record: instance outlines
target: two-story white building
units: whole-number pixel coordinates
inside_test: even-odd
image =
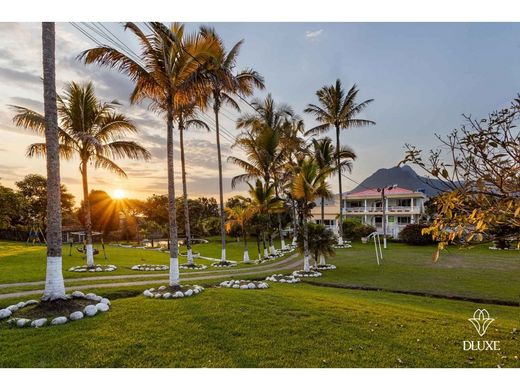
[[[385,192],[385,205],[382,204],[381,193],[374,189],[368,189],[344,194],[343,199],[343,212],[344,218],[356,218],[366,224],[374,226],[378,232],[383,232],[383,206],[385,209],[385,216],[387,223],[387,234],[397,239],[399,233],[406,225],[418,222],[422,214],[424,214],[424,203],[428,198],[423,191],[395,187]],[[324,224],[337,233],[338,229],[339,206],[338,208],[339,195],[335,195],[334,199],[325,200],[324,205]],[[313,222],[317,223],[321,223],[321,202],[318,200],[317,205],[313,210]]]

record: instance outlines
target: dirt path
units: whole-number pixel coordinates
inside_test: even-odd
[[[182,281],[205,280],[209,280],[244,275],[254,275],[280,271],[296,268],[301,262],[298,254],[294,254],[278,262],[257,266],[253,268],[232,270],[202,271],[196,271],[181,273],[182,277]],[[66,291],[82,290],[87,289],[148,285],[152,283],[157,284],[163,284],[168,283],[168,273],[161,274],[119,275],[79,278],[65,279],[65,283],[70,282],[82,282],[117,280],[132,278],[140,278],[147,279],[165,276],[165,279],[158,279],[138,281],[78,285],[66,287]],[[0,299],[12,298],[43,294],[43,289],[0,294]],[[5,284],[0,285],[0,288],[4,288],[26,286],[43,285],[44,281],[32,282]]]

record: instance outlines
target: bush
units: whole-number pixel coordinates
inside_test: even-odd
[[[399,240],[405,243],[412,245],[428,245],[434,242],[430,234],[422,235],[422,229],[428,227],[428,225],[420,224],[408,224],[399,234]]]
[[[360,220],[356,219],[347,219],[343,221],[343,234],[344,238],[352,240],[359,240],[363,237],[367,236],[377,230],[372,226],[363,224]]]

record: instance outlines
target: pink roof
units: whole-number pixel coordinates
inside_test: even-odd
[[[377,187],[376,189],[369,189],[361,191],[351,193],[347,193],[347,196],[377,196],[381,194],[381,193],[377,191]],[[399,187],[397,187],[391,190],[386,190],[385,193],[387,195],[405,195],[414,194],[414,191],[406,189]]]

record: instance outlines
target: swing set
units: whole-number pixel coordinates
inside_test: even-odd
[[[367,236],[367,242],[369,242],[371,237],[372,239],[373,237],[377,264],[382,265],[380,263],[383,259],[383,255],[381,246],[381,242],[380,237],[384,234],[376,232],[374,232]]]
[[[84,254],[86,253],[86,247],[85,232],[73,232],[72,235],[78,236],[78,241],[83,243],[75,248],[79,253]],[[104,259],[106,260],[108,259],[106,253],[104,241],[102,235],[102,233],[98,232],[93,232],[92,235],[93,237],[97,236],[101,236],[100,242],[101,246],[101,250],[103,251]],[[69,243],[69,256],[72,256],[72,250],[74,243],[72,239]],[[93,250],[93,255],[98,255],[101,251],[99,249],[94,247]]]

